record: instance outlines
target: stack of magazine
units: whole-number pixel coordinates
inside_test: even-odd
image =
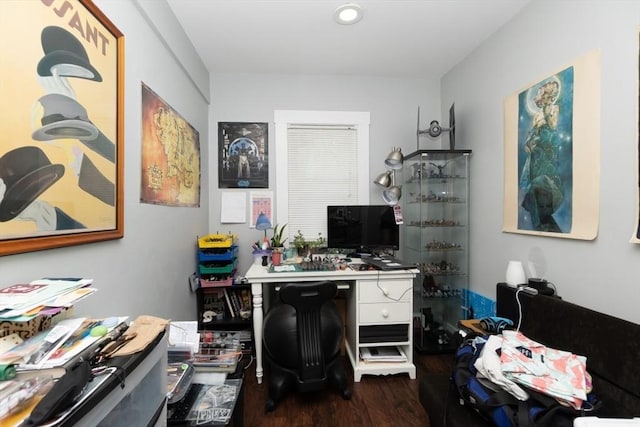
[[[404,362],[408,360],[402,348],[395,346],[380,346],[378,347],[360,347],[360,356],[363,361],[368,362]]]

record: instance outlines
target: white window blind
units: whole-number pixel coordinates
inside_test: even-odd
[[[326,222],[326,209],[327,205],[358,204],[358,182],[357,131],[354,127],[338,126],[329,126],[289,125],[288,130],[288,182],[289,186],[288,221],[288,235],[295,235],[299,229],[307,240],[317,239],[320,232],[325,239],[327,237]]]
[[[320,232],[326,239],[326,206],[332,204],[368,204],[370,187],[369,162],[369,136],[370,114],[365,112],[284,110],[276,110],[274,114],[275,130],[275,150],[272,156],[277,159],[276,176],[276,224],[287,224],[286,234],[291,242],[299,229],[308,240],[316,240]]]

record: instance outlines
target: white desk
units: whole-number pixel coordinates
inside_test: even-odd
[[[268,268],[254,263],[244,275],[251,285],[253,300],[253,326],[256,354],[256,375],[258,383],[262,383],[263,371],[262,343],[263,331],[263,286],[274,286],[279,283],[320,281],[325,280],[337,281],[350,283],[347,300],[346,313],[346,348],[354,373],[354,381],[359,382],[363,374],[382,375],[401,373],[408,373],[411,379],[416,379],[416,370],[413,361],[413,341],[412,324],[413,302],[413,281],[419,270],[405,270],[383,271],[373,270],[363,271],[347,269],[346,270],[269,273]],[[364,363],[359,356],[359,347],[397,345],[406,353],[407,361],[400,363]],[[406,331],[405,338],[398,341],[370,342],[366,339],[361,339],[361,331],[378,325],[387,326],[395,325]]]

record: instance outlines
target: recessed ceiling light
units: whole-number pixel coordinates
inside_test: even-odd
[[[347,25],[356,23],[362,19],[363,12],[360,6],[356,4],[351,3],[349,4],[345,4],[337,8],[334,14],[334,18],[336,22],[340,24]]]

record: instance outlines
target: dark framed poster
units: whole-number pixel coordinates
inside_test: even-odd
[[[3,58],[3,67],[0,73],[2,85],[0,129],[3,136],[0,142],[0,255],[12,254],[121,238],[123,234],[123,172],[124,36],[104,14],[89,0],[67,0],[63,1],[0,1],[0,52]]]
[[[268,123],[230,122],[219,122],[218,127],[219,157],[218,155],[219,188],[268,188]]]

